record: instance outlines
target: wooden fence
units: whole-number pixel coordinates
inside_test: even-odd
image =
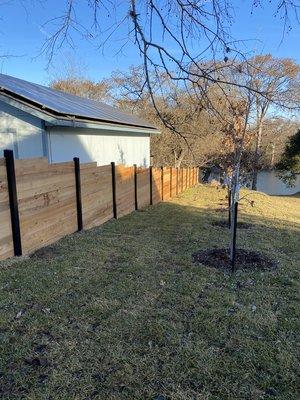
[[[69,234],[82,229],[88,229],[102,224],[112,218],[118,218],[138,209],[170,199],[198,182],[198,168],[174,168],[170,167],[158,168],[153,167],[147,168],[128,167],[113,164],[98,167],[96,163],[80,164],[76,158],[71,162],[49,164],[46,158],[39,158],[24,160],[14,160],[12,151],[5,151],[5,157],[0,160],[0,260],[16,255],[28,254]]]

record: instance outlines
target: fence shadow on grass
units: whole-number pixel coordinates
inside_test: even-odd
[[[157,262],[163,258],[163,262],[169,269],[173,265],[184,265],[191,262],[191,255],[198,250],[212,248],[228,247],[230,231],[226,228],[213,227],[212,222],[227,220],[227,212],[217,212],[215,208],[204,209],[189,205],[178,204],[174,202],[159,203],[154,207],[147,207],[131,214],[125,216],[116,221],[109,221],[101,226],[86,232],[82,235],[73,235],[62,240],[57,244],[50,246],[48,254],[46,249],[47,257],[53,258],[60,257],[67,261],[89,258],[91,253],[96,261],[104,252],[109,260],[112,256],[114,267],[123,268],[124,257],[133,261],[136,257],[143,263],[147,260],[152,260],[152,268],[156,268]],[[259,215],[248,215],[243,213],[239,219],[250,224],[251,228],[246,230],[238,229],[237,247],[264,252],[272,258],[285,260],[289,257],[297,253],[300,228],[299,224],[278,219],[270,218]],[[39,253],[42,262],[46,252],[42,249]]]

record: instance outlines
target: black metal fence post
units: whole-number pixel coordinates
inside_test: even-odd
[[[134,164],[134,192],[135,206],[135,210],[138,210],[138,200],[137,183],[137,166],[138,165]]]
[[[116,175],[115,166],[115,162],[111,162],[112,181],[112,188],[113,212],[113,216],[116,220],[117,218],[117,210],[116,193]]]
[[[77,217],[78,231],[81,231],[83,228],[82,208],[81,188],[80,166],[80,161],[78,157],[73,157],[75,173],[76,193],[76,197],[77,213]]]
[[[149,167],[150,183],[150,205],[153,205],[153,185],[152,187],[153,183],[153,167],[151,166]]]
[[[234,223],[233,230],[234,228],[233,235],[233,247],[231,265],[232,263],[232,271],[233,273],[235,269],[236,255],[236,243],[237,225],[238,207],[238,202],[236,202],[234,206]]]
[[[164,188],[163,189],[164,182],[163,176],[164,174],[163,167],[161,167],[161,199],[163,202],[164,196],[164,192],[163,194]]]
[[[11,220],[12,234],[13,239],[14,255],[17,256],[22,256],[22,248],[20,228],[19,214],[18,205],[17,191],[14,160],[13,150],[4,150],[4,156],[6,160],[6,166],[8,189]]]

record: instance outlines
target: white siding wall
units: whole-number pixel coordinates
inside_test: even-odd
[[[13,149],[16,158],[31,158],[35,157],[48,156],[50,162],[60,162],[72,160],[75,156],[80,158],[81,162],[88,162],[95,161],[100,165],[104,165],[114,161],[118,164],[145,166],[149,166],[150,162],[150,138],[149,134],[114,131],[115,132],[83,128],[77,129],[58,127],[43,129],[43,121],[15,107],[0,101],[0,157],[3,157],[3,149]]]
[[[71,133],[72,129],[56,128],[51,128],[48,132],[48,144],[51,162],[58,162],[71,160],[75,157],[79,157],[82,162],[97,161],[98,165],[103,165],[108,164],[113,161],[127,165],[137,164],[139,166],[149,166],[150,160],[150,136],[146,134],[115,132],[111,133],[100,130],[86,129],[76,129],[77,134]]]
[[[27,158],[40,157],[45,155],[45,148],[43,145],[43,136],[44,132],[42,122],[42,120],[12,106],[0,101],[0,157],[3,157],[3,149],[13,149],[16,158]]]

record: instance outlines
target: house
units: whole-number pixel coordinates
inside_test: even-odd
[[[0,157],[3,157],[3,149],[14,149],[15,158],[20,159],[45,156],[51,163],[69,161],[78,156],[81,162],[95,161],[100,165],[104,165],[114,161],[119,164],[145,166],[150,166],[150,135],[160,133],[153,125],[135,116],[103,103],[76,96],[0,73]]]

